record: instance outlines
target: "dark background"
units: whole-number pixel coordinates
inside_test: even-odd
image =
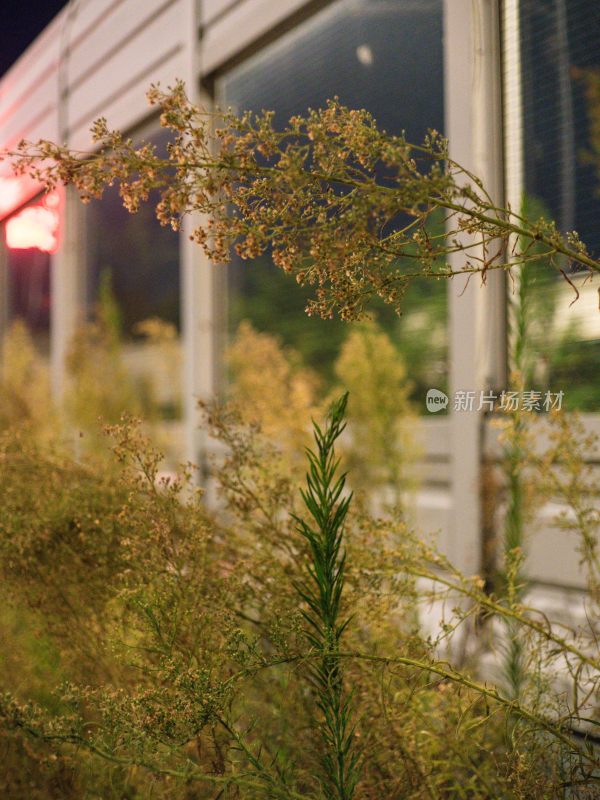
[[[2,0],[0,4],[1,11],[0,18],[0,76],[4,74],[19,57],[29,45],[66,4],[66,0],[39,0],[32,2],[26,2],[14,0]]]

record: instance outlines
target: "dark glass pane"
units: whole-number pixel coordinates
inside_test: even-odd
[[[149,203],[142,204],[138,213],[132,215],[124,208],[116,186],[105,191],[101,200],[91,203],[88,210],[87,275],[88,305],[92,310],[98,299],[102,275],[109,275],[113,293],[120,312],[123,337],[128,338],[135,336],[135,324],[152,317],[158,317],[179,327],[179,235],[169,227],[161,226],[154,214],[152,196]],[[167,134],[161,131],[143,138],[161,147],[165,146]]]
[[[577,230],[595,258],[600,256],[600,143],[594,142],[592,122],[600,113],[600,109],[590,89],[594,81],[600,81],[600,4],[586,0],[524,0],[521,4],[521,51],[523,70],[523,110],[526,207],[532,217],[554,218],[562,231]],[[533,268],[537,273],[532,289],[544,291],[544,319],[532,336],[532,345],[537,356],[535,375],[540,387],[564,392],[565,406],[587,410],[600,410],[600,384],[595,367],[600,363],[600,315],[598,311],[597,282],[585,281],[583,276],[572,275],[582,297],[571,306],[575,294],[556,270],[553,274],[545,263]],[[567,271],[569,264],[558,264]]]
[[[219,79],[218,102],[236,111],[269,109],[276,111],[276,121],[283,125],[290,116],[324,104],[336,95],[346,106],[370,110],[381,127],[395,134],[405,129],[408,139],[420,141],[428,128],[443,129],[442,0],[339,0]],[[349,328],[337,320],[322,321],[306,317],[304,310],[310,291],[304,292],[265,258],[252,262],[234,263],[229,271],[229,322],[233,331],[242,319],[249,319],[261,330],[277,333],[328,380],[332,374],[332,363]],[[442,281],[415,285],[406,298],[404,315],[399,318],[388,307],[376,306],[376,316],[393,338],[406,361],[415,396],[421,399],[428,385],[446,386],[446,286]]]
[[[9,320],[17,318],[24,320],[32,333],[44,335],[48,335],[50,322],[50,255],[35,248],[9,249],[7,258],[8,268],[9,300]]]
[[[90,203],[87,214],[87,304],[90,317],[96,316],[100,304],[108,304],[110,325],[121,339],[120,356],[146,414],[172,420],[181,417],[181,378],[179,233],[158,223],[154,209],[157,197],[151,196],[148,203],[142,203],[138,212],[132,215],[124,208],[116,186],[106,191],[101,199]],[[156,125],[149,134],[141,134],[139,139],[155,144],[159,153],[164,155],[169,134]],[[171,426],[162,445],[174,461],[181,457],[179,435]]]
[[[2,234],[6,242],[6,286],[7,290],[6,305],[7,321],[9,325],[18,319],[25,323],[40,353],[48,357],[49,351],[51,300],[51,254],[42,248],[55,247],[55,231],[48,232],[48,239],[44,241],[46,231],[36,223],[36,219],[26,216],[39,211],[43,214],[50,214],[54,216],[53,227],[58,224],[58,211],[54,209],[41,208],[40,197],[36,199],[4,221]],[[17,242],[11,243],[9,232],[12,223],[18,225],[18,233],[13,230],[12,235]]]

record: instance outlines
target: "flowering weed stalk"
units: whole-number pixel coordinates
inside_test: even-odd
[[[340,659],[340,642],[351,618],[342,613],[345,559],[343,544],[344,523],[351,501],[351,494],[344,496],[345,474],[338,476],[339,463],[333,446],[345,427],[344,418],[348,395],[344,394],[331,408],[324,430],[314,423],[315,450],[306,450],[310,465],[307,475],[307,488],[301,492],[310,521],[296,517],[298,531],[310,547],[306,578],[295,587],[306,606],[303,615],[307,624],[306,637],[311,647],[320,657],[310,661],[309,674],[320,713],[317,731],[320,739],[323,791],[327,800],[352,800],[359,775],[359,756],[354,740],[354,726],[352,722],[352,695],[344,687],[342,663]]]
[[[195,106],[187,97],[183,83],[179,82],[166,93],[154,85],[147,94],[150,104],[161,109],[160,122],[171,134],[167,158],[160,157],[149,142],[138,146],[99,118],[92,127],[94,153],[74,151],[48,141],[21,142],[14,151],[0,151],[0,160],[9,159],[18,173],[27,174],[50,189],[60,183],[72,184],[85,202],[101,196],[106,187],[116,182],[125,207],[133,213],[157,191],[156,214],[161,223],[178,230],[184,217],[193,212],[201,222],[190,235],[214,263],[228,262],[234,249],[241,259],[253,259],[269,252],[275,265],[314,291],[306,312],[326,318],[337,314],[347,320],[359,318],[372,300],[378,298],[399,312],[407,289],[415,279],[478,275],[483,282],[491,270],[507,270],[541,257],[578,292],[563,267],[566,261],[591,274],[600,273],[600,262],[591,255],[575,230],[562,234],[554,222],[541,219],[532,222],[511,209],[497,206],[479,178],[449,157],[447,141],[433,129],[419,145],[382,131],[368,111],[345,108],[337,99],[329,100],[325,107],[292,117],[281,130],[274,122],[274,113],[215,114]],[[510,250],[514,236],[523,243],[517,255]],[[460,254],[464,262],[456,269],[448,256]],[[436,232],[430,228],[433,217],[444,223]]]

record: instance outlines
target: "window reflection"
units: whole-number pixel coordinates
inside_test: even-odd
[[[41,204],[41,199],[37,198],[25,207],[16,212],[4,221],[2,234],[6,247],[5,265],[6,295],[5,305],[6,313],[6,322],[9,326],[18,321],[22,321],[26,326],[39,353],[46,358],[49,354],[51,299],[51,287],[50,274],[51,264],[50,247],[39,248],[48,243],[37,228],[32,231],[27,222],[38,210],[47,211]]]
[[[181,415],[180,277],[179,268],[179,235],[171,229],[160,225],[154,214],[154,197],[141,206],[138,213],[132,215],[123,207],[117,187],[110,187],[101,199],[90,203],[87,212],[87,282],[86,287],[88,314],[91,319],[98,318],[99,306],[103,306],[104,319],[108,319],[119,342],[121,358],[145,409],[151,408],[164,420],[178,419]],[[156,145],[159,153],[165,149],[168,135],[157,126],[139,138]]]
[[[408,140],[420,141],[428,128],[443,129],[442,0],[397,0],[339,0],[218,80],[218,103],[235,111],[271,109],[282,126],[290,116],[322,105],[336,95],[346,106],[370,110],[381,127],[394,134],[405,130]],[[279,334],[285,343],[300,351],[307,363],[331,381],[333,361],[349,328],[339,321],[308,319],[303,313],[310,290],[304,292],[263,257],[253,262],[237,262],[229,269],[229,328],[234,331],[242,319],[250,319],[258,329]],[[382,304],[374,309],[380,323],[389,332],[406,362],[415,397],[422,398],[428,386],[446,387],[446,287],[443,281],[415,283],[405,299],[405,312],[400,318]]]
[[[16,319],[22,319],[30,330],[37,338],[46,339],[49,333],[50,317],[50,258],[48,254],[35,248],[8,250],[9,316],[9,321]]]
[[[121,317],[122,333],[125,339],[136,338],[136,325],[153,316],[171,323],[179,330],[179,235],[170,228],[161,226],[154,214],[154,202],[157,198],[150,196],[150,203],[142,203],[137,214],[130,214],[123,206],[117,187],[113,186],[106,190],[101,200],[90,203],[88,211],[87,291],[89,308],[93,308],[98,299],[103,275],[109,274],[114,295]],[[159,150],[166,148],[167,131],[158,131],[142,138],[156,145]]]
[[[521,52],[523,68],[523,102],[525,181],[525,208],[530,217],[555,219],[563,232],[576,229],[596,259],[600,255],[600,143],[593,140],[600,112],[600,78],[600,5],[581,0],[524,0],[521,4]],[[600,315],[598,311],[598,283],[584,275],[570,274],[581,296],[572,306],[576,294],[558,272],[548,269],[548,263],[532,266],[532,291],[543,292],[544,320],[532,334],[532,357],[535,361],[534,378],[542,389],[564,390],[566,407],[597,411],[600,406],[600,390],[596,366],[600,361]],[[569,264],[557,264],[569,273]]]

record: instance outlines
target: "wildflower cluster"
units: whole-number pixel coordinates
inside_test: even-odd
[[[152,87],[148,95],[151,105],[161,107],[161,124],[173,133],[166,157],[160,157],[152,144],[136,145],[99,119],[91,129],[97,149],[93,154],[78,153],[47,141],[21,142],[13,156],[16,171],[32,175],[50,188],[61,182],[74,185],[85,202],[101,195],[105,187],[118,182],[124,205],[133,212],[158,188],[157,217],[162,223],[178,229],[184,216],[195,211],[199,221],[191,235],[215,263],[228,262],[234,250],[242,259],[252,259],[268,251],[279,268],[293,275],[299,284],[315,287],[306,312],[326,318],[338,314],[345,319],[357,318],[375,296],[399,310],[406,289],[415,277],[444,278],[460,273],[485,275],[490,269],[505,269],[543,254],[567,279],[566,264],[598,272],[600,266],[573,232],[563,236],[554,224],[541,219],[533,224],[512,210],[497,207],[478,178],[449,158],[446,139],[431,130],[419,146],[379,129],[373,117],[365,110],[350,110],[334,99],[324,108],[293,117],[281,130],[276,126],[273,113],[211,114],[190,103],[181,82],[168,92]],[[431,224],[433,215],[443,215],[445,226],[439,233]],[[455,252],[465,259],[458,270],[447,260]],[[519,237],[519,253],[511,252],[511,237]]]

